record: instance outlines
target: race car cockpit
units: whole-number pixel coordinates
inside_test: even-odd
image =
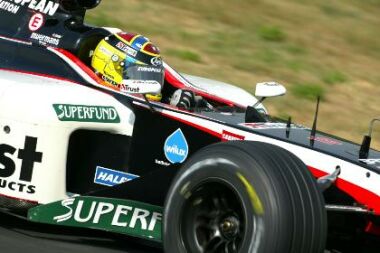
[[[107,28],[96,27],[85,24],[84,20],[86,11],[99,5],[102,0],[63,0],[37,1],[25,0],[19,3],[8,1],[6,6],[0,7],[1,16],[0,29],[0,37],[2,46],[0,48],[0,68],[57,77],[61,79],[73,81],[78,83],[98,86],[104,82],[95,72],[91,64],[94,51],[102,40],[120,30]],[[248,93],[240,89],[237,96],[233,97],[234,91],[238,88],[219,83],[215,86],[213,81],[209,82],[205,79],[195,79],[190,82],[188,77],[184,77],[163,61],[164,73],[164,82],[161,93],[164,98],[162,102],[169,103],[168,99],[177,89],[188,90],[199,96],[203,97],[213,105],[218,106],[236,107],[245,108],[256,103],[257,99]],[[243,100],[241,93],[245,95]],[[219,90],[223,92],[216,94]]]

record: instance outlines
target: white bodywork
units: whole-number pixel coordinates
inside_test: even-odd
[[[128,136],[132,136],[135,119],[134,113],[127,107],[106,93],[71,82],[33,75],[0,70],[0,195],[23,200],[44,204],[60,200],[69,197],[66,188],[66,164],[70,135],[77,130],[83,129],[104,131]],[[342,169],[337,184],[349,184],[347,189],[354,194],[359,203],[365,203],[368,198],[376,200],[380,197],[380,188],[378,184],[380,180],[380,175],[362,167],[332,156],[327,155],[314,150],[232,127],[187,113],[173,110],[159,109],[160,113],[202,129],[223,140],[249,140],[265,142],[285,148],[299,157],[310,167],[324,174],[331,174],[338,165]],[[117,122],[102,122],[62,121],[53,105],[70,105],[110,107],[115,108],[120,120]],[[36,140],[36,146],[32,148],[33,154],[42,154],[42,160],[33,163],[33,173],[30,181],[21,180],[21,173],[25,155],[27,138]],[[372,201],[370,207],[379,210],[377,201]],[[202,86],[203,90],[207,88],[210,92],[218,86]],[[134,103],[141,106],[145,105],[135,101]],[[365,193],[366,195],[356,194],[356,192]]]
[[[233,127],[227,126],[218,122],[212,122],[206,119],[198,117],[190,114],[186,115],[172,110],[162,110],[161,113],[167,115],[171,118],[179,119],[183,122],[207,132],[225,141],[234,140],[242,140],[264,142],[284,148],[294,154],[304,162],[310,169],[326,175],[334,172],[338,166],[342,169],[338,179],[337,184],[348,192],[360,203],[364,203],[368,205],[367,207],[379,211],[380,187],[380,175],[358,165],[348,162],[337,157],[331,156],[312,149],[262,135],[257,134]],[[283,124],[282,128],[285,130],[287,124]],[[376,211],[376,214],[380,214],[380,212]]]
[[[79,129],[87,129],[104,131],[131,136],[135,117],[132,111],[107,94],[78,84],[37,76],[0,70],[0,147],[8,144],[17,150],[13,153],[5,153],[5,156],[13,160],[15,164],[15,171],[11,176],[1,179],[0,185],[5,186],[0,188],[1,194],[9,197],[36,202],[42,204],[66,198],[66,163],[69,138],[72,133]],[[120,119],[120,123],[112,123],[60,121],[52,104],[82,105],[87,106],[103,106],[115,108]],[[20,150],[24,148],[26,136],[37,138],[36,152],[42,152],[42,161],[34,163],[31,183],[20,181],[21,165],[22,161],[18,158]],[[31,193],[27,186],[35,186],[35,193]],[[0,172],[5,169],[5,165],[0,161]]]
[[[17,199],[44,204],[67,198],[69,194],[66,189],[66,165],[70,135],[80,129],[96,130],[129,136],[132,136],[135,115],[129,108],[123,105],[112,96],[94,89],[68,81],[60,80],[53,78],[4,70],[0,70],[0,195]],[[52,106],[57,104],[62,105],[69,105],[113,107],[117,112],[121,122],[106,122],[61,121],[58,114]],[[207,79],[186,75],[188,79],[201,89],[224,98],[227,94],[230,101],[237,101],[241,104],[251,105],[257,102],[256,98],[244,90],[228,84]],[[21,180],[21,169],[23,161],[19,156],[25,146],[27,137],[37,138],[37,143],[34,151],[42,154],[41,162],[32,162],[33,174],[30,182]],[[15,171],[10,175],[3,176],[2,172],[9,171],[9,164],[2,160],[13,160]],[[4,151],[10,145],[14,152]]]
[[[204,91],[217,97],[226,99],[235,103],[246,107],[255,105],[258,101],[258,99],[243,89],[240,88],[227,83],[218,81],[196,76],[186,74],[182,74],[184,78],[185,78],[192,84],[199,89]],[[263,105],[260,103],[256,105],[256,108],[264,110],[267,114],[267,111]]]

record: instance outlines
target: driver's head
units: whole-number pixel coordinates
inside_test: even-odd
[[[130,33],[118,33],[107,37],[101,41],[95,50],[92,59],[92,66],[99,75],[109,84],[121,87],[120,85],[125,79],[138,80],[149,80],[158,81],[163,87],[164,77],[164,72],[163,63],[161,58],[159,49],[155,46],[144,36]],[[147,95],[150,100],[161,101],[161,95]]]

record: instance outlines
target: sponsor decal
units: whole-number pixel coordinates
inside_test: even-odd
[[[0,9],[4,10],[13,14],[17,14],[21,6],[22,7],[26,7],[34,11],[35,11],[52,16],[55,14],[59,7],[59,3],[55,2],[56,1],[38,0],[0,0]]]
[[[64,36],[59,34],[53,33],[53,35],[51,35],[55,38],[60,39]]]
[[[280,86],[280,84],[275,82],[263,82],[265,83],[260,83],[262,84],[269,87],[275,87]]]
[[[137,71],[146,72],[152,72],[161,73],[162,69],[161,68],[151,67],[138,67]]]
[[[99,50],[106,55],[111,56],[112,54],[112,52],[106,48],[102,46],[101,47],[100,45]]]
[[[286,129],[286,124],[284,123],[244,123],[240,124],[240,125],[251,128],[258,129]]]
[[[110,169],[99,166],[97,166],[94,181],[94,183],[107,186],[114,186],[126,182],[130,181],[139,177],[139,176],[123,172]]]
[[[55,34],[52,35],[54,36],[49,36],[33,32],[30,37],[30,39],[35,41],[39,43],[41,45],[45,46],[50,45],[57,46],[59,45],[61,36],[59,37]],[[55,36],[57,37],[52,37]]]
[[[242,123],[238,125],[244,126],[249,128],[258,129],[286,129],[287,125],[286,123]],[[307,129],[304,127],[299,125],[293,124],[292,123],[291,128],[302,129]]]
[[[36,222],[77,227],[90,228],[104,230],[117,233],[121,233],[139,237],[143,237],[158,241],[161,240],[162,212],[162,208],[160,207],[147,204],[136,201],[117,199],[90,197],[76,197],[53,203],[36,207],[31,209],[28,214],[28,219],[32,221]]]
[[[19,149],[7,144],[0,144],[0,188],[5,188],[17,192],[32,194],[36,193],[36,186],[31,184],[33,173],[35,163],[41,163],[42,161],[43,153],[36,151],[37,143],[38,138],[27,136],[26,135],[25,140],[24,147]],[[16,167],[15,159],[21,160],[21,167],[19,168]],[[10,180],[10,178],[15,176],[19,176],[17,180]]]
[[[39,13],[35,13],[31,18],[28,26],[30,31],[34,32],[40,29],[43,25],[45,20],[43,15]]]
[[[168,137],[167,138],[164,145],[164,152],[165,156],[169,162],[173,164],[178,163],[183,163],[186,159],[188,155],[189,149],[188,144],[184,135],[181,129],[179,128]]]
[[[222,133],[221,139],[223,142],[227,141],[244,140],[245,138],[245,136],[237,135],[239,134],[232,133],[228,131],[223,130]]]
[[[156,164],[168,167],[168,166],[172,165],[169,163],[161,160],[155,159],[155,164]]]
[[[120,123],[120,118],[117,111],[114,107],[108,106],[96,106],[82,105],[60,104],[53,104],[53,107],[56,113],[59,120],[62,121],[90,122],[101,123]]]
[[[329,145],[342,145],[342,143],[336,140],[326,137],[322,137],[318,136],[319,137],[314,137],[314,141]],[[310,140],[312,137],[309,137]]]
[[[105,72],[104,73],[105,75],[103,75],[102,74],[102,79],[107,82],[111,84],[112,85],[116,85],[114,86],[119,85],[117,83],[108,77],[106,75],[109,75]]]
[[[139,86],[143,86],[141,85],[148,87],[149,85],[153,85],[153,86],[157,85],[157,81],[149,80],[127,80],[128,84],[120,83],[122,84],[116,84],[117,87],[120,91],[128,93],[140,93],[141,90]],[[129,85],[130,84],[132,85]]]
[[[122,42],[118,42],[116,45],[117,48],[131,56],[134,57],[137,55],[137,50],[134,49],[130,47],[124,43]]]
[[[160,57],[155,57],[151,59],[151,64],[155,66],[160,66],[164,63],[162,63],[162,58]]]
[[[10,1],[4,1],[0,0],[0,9],[11,13],[13,14],[17,14],[20,7],[19,5],[14,4]]]
[[[368,165],[374,166],[378,168],[380,168],[380,159],[374,158],[376,159],[359,159],[359,161],[364,163]]]
[[[118,62],[119,60],[119,56],[115,54],[113,56],[112,54],[111,60],[114,62]]]
[[[140,88],[138,87],[132,87],[128,85],[124,84],[119,84],[117,85],[121,92],[122,91],[129,93],[138,93],[140,92]],[[137,82],[136,84],[138,84]]]

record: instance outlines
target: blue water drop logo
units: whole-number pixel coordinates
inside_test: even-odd
[[[169,136],[168,137],[165,142],[164,147],[164,152],[167,159],[167,160],[173,164],[178,163],[183,163],[186,159],[188,155],[189,148],[185,137],[181,129],[179,128]]]

